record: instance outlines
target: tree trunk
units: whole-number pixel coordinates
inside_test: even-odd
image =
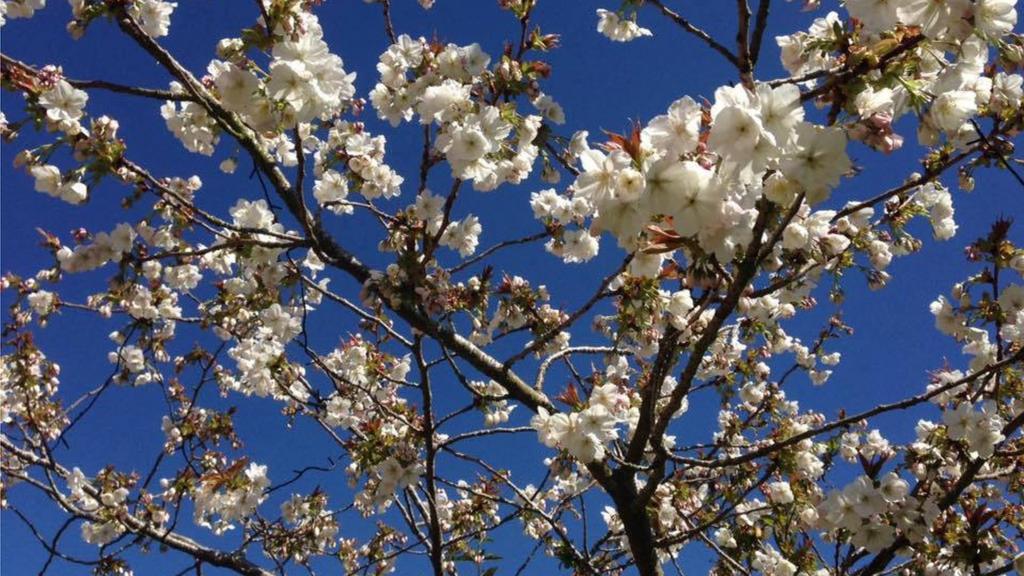
[[[610,493],[620,517],[638,573],[642,576],[664,576],[655,548],[655,540],[650,519],[646,511],[645,505],[639,503],[633,473],[626,474],[616,474],[614,486]]]

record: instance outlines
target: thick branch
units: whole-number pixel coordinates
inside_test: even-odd
[[[752,232],[752,237],[729,291],[716,310],[715,314],[705,329],[701,337],[691,350],[688,361],[676,387],[672,392],[668,403],[663,410],[652,431],[649,442],[654,450],[665,456],[662,438],[673,416],[679,409],[690,388],[706,352],[718,337],[718,331],[735,308],[743,291],[757,273],[760,252],[764,233],[773,210],[772,206],[765,204],[760,211]]]
[[[417,338],[414,345],[414,354],[420,376],[420,387],[423,401],[424,439],[426,455],[425,462],[425,476],[429,524],[430,558],[434,576],[444,576],[441,527],[436,502],[437,491],[436,480],[436,449],[434,433],[435,423],[433,409],[432,393],[429,370],[423,355],[422,338]]]
[[[749,89],[753,89],[754,85],[752,72],[753,70],[753,62],[751,56],[749,41],[749,33],[751,12],[747,0],[736,0],[737,8],[737,17],[738,21],[736,39],[737,44],[738,64],[741,82]]]
[[[760,0],[759,4],[753,33],[750,46],[750,60],[752,69],[758,62],[763,42],[764,31],[766,31],[770,9],[771,0]]]

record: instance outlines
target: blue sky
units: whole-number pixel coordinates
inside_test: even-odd
[[[890,287],[870,293],[861,277],[852,273],[844,282],[848,297],[842,310],[857,333],[831,345],[845,358],[826,388],[813,388],[803,375],[787,384],[788,396],[833,415],[840,406],[851,412],[923,390],[927,371],[949,362],[963,366],[957,345],[934,331],[927,304],[976,269],[962,258],[963,246],[986,231],[997,215],[1024,217],[1021,190],[1007,173],[979,171],[975,193],[953,192],[960,232],[949,242],[935,242],[921,222],[915,229],[926,242],[921,253],[893,262]],[[655,35],[626,45],[609,42],[595,31],[597,7],[616,8],[615,2],[542,0],[532,19],[545,32],[561,34],[563,47],[545,56],[554,72],[543,88],[566,108],[565,136],[578,129],[624,131],[632,119],[649,120],[682,95],[712,98],[715,87],[734,81],[735,73],[721,57],[648,8],[639,21]],[[95,232],[138,217],[140,208],[120,208],[126,189],[110,182],[98,187],[87,206],[73,207],[32,191],[31,178],[11,166],[15,153],[46,138],[27,130],[17,142],[0,147],[3,204],[0,213],[0,270],[30,275],[40,267],[37,226],[68,239],[68,231],[83,225]],[[8,21],[0,38],[4,53],[37,66],[60,62],[69,78],[106,80],[150,87],[166,87],[169,76],[109,22],[96,22],[84,39],[75,42],[63,31],[71,12],[65,2],[54,0],[31,21]],[[221,175],[216,165],[235,150],[225,139],[211,159],[187,153],[163,126],[157,102],[92,91],[87,111],[117,117],[131,158],[159,176],[199,174],[205,183],[198,196],[205,205],[221,215],[237,198],[262,198],[258,182],[247,178],[251,167],[244,160],[234,176]],[[135,389],[116,389],[102,397],[91,414],[68,436],[70,446],[58,455],[92,475],[106,464],[146,472],[163,440],[159,421],[166,408],[158,387]],[[315,428],[301,421],[289,430],[274,401],[207,395],[200,400],[211,406],[239,405],[239,432],[254,460],[270,465],[270,478],[279,483],[303,465],[322,465],[339,454]],[[517,22],[493,0],[441,0],[427,13],[412,0],[394,0],[393,19],[398,32],[461,44],[477,42],[493,57],[500,55],[504,41],[518,36]],[[121,325],[66,309],[37,335],[42,349],[62,366],[63,395],[70,400],[109,377],[107,333]],[[357,75],[357,92],[365,97],[376,81],[376,58],[387,46],[379,7],[356,0],[330,0],[317,9],[330,46]],[[195,73],[205,69],[217,41],[250,24],[257,14],[251,2],[179,0],[168,37],[160,41]],[[572,309],[623,256],[610,238],[604,238],[599,258],[567,269],[538,244],[511,249],[494,261],[499,271],[526,276],[549,287],[554,305]],[[465,193],[455,216],[477,213],[485,227],[480,247],[538,231],[527,204],[529,193],[548,186],[533,179],[522,187],[503,186],[493,193]],[[850,158],[866,169],[858,179],[846,182],[829,201],[835,206],[898,185],[917,165],[921,152],[910,126],[903,124],[908,145],[888,158],[851,143]],[[408,179],[401,198],[390,207],[411,202],[421,143],[418,126],[391,128],[375,120],[371,111],[363,115],[372,132],[388,136],[388,162]],[[550,454],[530,433],[501,439],[486,449],[521,482],[537,482],[544,475],[538,460]],[[36,573],[46,556],[16,517],[4,512],[0,553],[6,574]],[[800,13],[798,3],[776,1],[757,77],[765,80],[783,75],[772,36],[805,28],[815,14]],[[729,45],[734,34],[734,4],[724,1],[675,3],[680,11]],[[369,255],[381,236],[358,219],[328,219],[328,229],[373,264],[384,261]],[[325,307],[311,326],[313,341],[322,351],[357,328],[351,316]],[[493,535],[501,573],[512,573],[532,547],[514,523]],[[715,427],[714,397],[691,400],[692,409],[678,431],[681,437],[708,438]],[[61,523],[52,506],[22,487],[13,488],[9,500],[39,520],[48,535]],[[185,557],[153,553],[129,556],[138,574],[173,574],[189,565]],[[340,506],[350,498],[342,463],[334,472],[309,476],[294,486],[306,490],[320,484]],[[818,309],[790,323],[789,332],[811,342],[832,309],[822,292]],[[76,301],[100,289],[109,269],[68,278],[61,294]],[[877,422],[896,441],[911,436],[916,414],[896,414]],[[455,382],[438,382],[439,409],[456,407],[466,399]],[[0,101],[9,121],[22,118],[20,95],[4,92]],[[342,536],[364,535],[368,522],[350,514],[341,518]],[[211,339],[182,328],[177,353]],[[708,557],[696,550],[683,553],[694,573],[703,573]],[[74,531],[64,538],[69,550],[83,556],[90,552]],[[429,185],[436,190],[446,190],[448,177],[443,167],[436,170]],[[593,497],[589,524],[597,530],[603,498]],[[231,546],[238,535],[201,538],[212,545]],[[540,559],[528,573],[551,573],[555,563]],[[84,574],[81,568],[58,563],[52,574]],[[331,285],[352,295],[355,284],[338,276]],[[576,345],[595,341],[582,328],[573,335]],[[524,424],[529,415],[520,407],[511,423]],[[182,531],[196,535],[187,516],[182,518]],[[415,560],[400,567],[416,574],[420,565]],[[274,511],[283,494],[275,494],[267,510]],[[1019,241],[1022,221],[1010,235]]]

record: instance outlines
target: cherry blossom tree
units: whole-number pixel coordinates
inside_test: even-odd
[[[68,234],[44,231],[38,274],[3,276],[2,485],[4,523],[25,523],[55,567],[73,565],[96,574],[130,574],[134,550],[164,555],[199,575],[205,567],[243,574],[523,574],[538,555],[556,558],[565,574],[662,574],[677,568],[683,546],[704,548],[717,575],[1023,575],[1024,503],[1024,253],[1001,206],[983,238],[962,240],[977,272],[953,287],[936,287],[935,328],[963,346],[964,359],[938,368],[907,397],[862,412],[806,410],[786,395],[795,374],[823,386],[841,362],[831,343],[852,329],[837,312],[817,334],[792,333],[792,318],[843,298],[848,278],[863,275],[874,289],[887,286],[889,262],[955,236],[952,186],[970,191],[988,169],[1016,173],[1013,140],[1022,128],[1022,41],[1014,0],[847,0],[832,12],[806,0],[803,9],[820,11],[809,29],[765,39],[771,13],[801,6],[764,0],[737,0],[734,38],[716,38],[686,17],[686,2],[630,0],[606,9],[580,8],[610,42],[642,42],[653,19],[664,19],[736,74],[708,100],[685,94],[623,133],[563,132],[566,112],[546,89],[546,54],[559,49],[558,23],[534,19],[536,0],[500,0],[511,30],[501,52],[401,33],[385,0],[374,23],[388,39],[366,95],[329,44],[312,0],[255,0],[249,28],[225,31],[205,70],[190,70],[160,42],[169,33],[187,34],[165,0],[73,0],[68,33],[86,43],[90,34],[125,34],[168,75],[169,88],[82,79],[58,62],[31,62],[32,54],[2,55],[3,88],[23,95],[24,109],[5,111],[0,127],[9,147],[28,131],[46,134],[47,143],[22,150],[3,188],[28,173],[44,204],[86,204],[101,180],[122,183],[127,211]],[[224,173],[251,164],[260,184],[219,211],[191,168],[157,175],[136,161],[115,117],[91,115],[89,97],[99,90],[142,100],[188,152],[218,159]],[[164,432],[163,450],[134,467],[89,469],[70,459],[63,446],[99,398],[135,387],[160,388],[167,410],[151,416]],[[336,449],[300,471],[270,469],[247,450],[231,404],[248,396],[276,406],[291,422],[313,423]],[[80,396],[61,388],[69,376],[34,338],[50,322],[69,313],[95,316],[109,325],[110,378]],[[617,261],[571,310],[528,274],[491,265],[498,252],[531,249],[570,272],[596,256],[604,236]],[[496,244],[480,241],[492,222],[463,209],[467,196],[529,185],[537,174],[551,187],[526,189],[534,218],[502,222],[519,234]],[[909,138],[927,148],[916,173],[895,174],[889,190],[860,187],[847,149],[856,145],[882,157]],[[391,125],[390,137],[423,140],[418,174],[390,167],[386,139],[363,124],[369,114]],[[692,397],[715,397],[718,426],[693,445],[677,442]],[[874,425],[877,416],[914,407],[932,416],[913,425],[913,442],[895,442]],[[536,456],[532,468],[512,471],[494,463],[491,442],[512,434]],[[490,534],[508,524],[533,553],[496,564]],[[7,26],[24,26],[46,0],[7,0],[0,5]],[[379,245],[373,254],[357,254],[339,231],[356,228]],[[780,56],[786,77],[759,79],[758,62]],[[325,338],[315,320],[329,309],[347,319]],[[65,295],[63,285],[81,275],[91,279],[88,296]],[[65,519],[56,534],[37,527],[41,514]],[[353,497],[340,501],[327,485],[347,483]],[[66,542],[81,537],[91,554],[69,553]],[[926,238],[915,237],[915,220],[928,221]],[[628,120],[609,109],[609,126]]]

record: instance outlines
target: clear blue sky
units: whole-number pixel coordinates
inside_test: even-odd
[[[839,406],[854,411],[923,390],[927,371],[949,362],[962,367],[958,346],[934,332],[927,304],[975,269],[963,260],[962,249],[1000,215],[1024,217],[1024,193],[1005,172],[981,171],[974,194],[954,193],[959,233],[951,242],[934,242],[923,222],[914,229],[926,240],[922,253],[893,262],[889,289],[869,293],[862,278],[852,273],[844,282],[848,295],[844,315],[857,334],[832,345],[845,359],[825,388],[813,388],[802,375],[787,386],[790,397],[834,415]],[[735,80],[734,70],[717,55],[648,8],[640,22],[655,34],[626,45],[609,42],[595,31],[597,7],[616,8],[617,2],[542,0],[532,20],[546,32],[562,34],[563,47],[548,55],[554,72],[543,88],[566,108],[565,136],[577,129],[623,131],[631,119],[650,120],[681,95],[712,98],[715,87]],[[31,20],[8,21],[0,40],[4,53],[34,65],[61,63],[67,76],[165,88],[169,78],[149,57],[108,22],[96,22],[84,39],[75,42],[63,31],[71,13],[66,3],[53,0]],[[0,147],[3,207],[0,216],[0,269],[31,276],[45,256],[34,228],[41,227],[67,240],[69,230],[83,225],[96,232],[137,216],[138,209],[125,213],[118,205],[127,190],[110,182],[98,188],[87,206],[73,207],[32,191],[31,178],[11,165],[17,151],[46,138],[26,130],[19,141]],[[159,176],[199,174],[205,183],[198,198],[220,215],[238,198],[262,198],[258,183],[248,179],[250,165],[244,161],[233,177],[218,173],[217,164],[234,150],[225,139],[212,159],[187,153],[163,126],[158,102],[92,91],[87,111],[117,117],[130,157]],[[104,394],[94,410],[68,437],[70,447],[57,455],[91,475],[107,464],[144,473],[163,441],[159,419],[166,409],[159,389],[153,386]],[[238,430],[254,460],[268,464],[272,481],[280,482],[301,466],[322,464],[339,453],[311,426],[302,422],[289,430],[276,402],[232,396],[223,401],[210,393],[200,401],[211,406],[239,405]],[[500,55],[504,40],[517,37],[517,23],[492,0],[441,0],[427,13],[412,0],[393,0],[396,31],[462,44],[477,42],[494,58]],[[68,400],[100,384],[109,374],[107,333],[121,326],[67,309],[37,334],[42,349],[63,367],[62,390]],[[330,0],[317,9],[328,42],[357,76],[358,93],[365,97],[376,81],[375,62],[387,45],[379,7],[356,0]],[[168,37],[160,41],[195,73],[205,69],[217,41],[252,23],[256,15],[252,2],[179,0]],[[497,260],[499,270],[529,277],[549,286],[554,304],[569,308],[587,296],[623,254],[605,237],[600,258],[567,270],[538,244],[512,250]],[[527,204],[529,193],[548,186],[534,180],[520,187],[504,186],[489,194],[466,193],[456,215],[479,214],[484,227],[481,247],[538,230]],[[830,201],[835,207],[895,185],[914,169],[921,152],[905,123],[908,146],[887,158],[851,143],[850,158],[866,168],[862,176],[840,188]],[[372,111],[363,116],[373,132],[388,136],[388,162],[408,178],[400,202],[411,203],[421,140],[415,125],[392,129],[375,120]],[[5,575],[36,573],[46,555],[14,516],[4,512],[0,550]],[[531,433],[501,440],[488,450],[522,482],[537,482],[543,476],[538,461],[549,453]],[[758,75],[762,80],[783,75],[772,36],[806,27],[813,16],[799,12],[799,3],[776,1]],[[687,16],[729,44],[734,33],[734,4],[723,1],[674,2]],[[501,574],[511,574],[531,548],[515,523],[493,534]],[[322,350],[356,328],[351,316],[324,308],[312,326],[315,342]],[[707,439],[715,428],[714,398],[693,399],[681,435]],[[23,487],[14,487],[9,500],[41,520],[39,525],[48,535],[61,523],[52,506]],[[190,564],[185,557],[155,553],[128,556],[138,575],[172,575]],[[367,256],[380,238],[347,219],[328,219],[328,226],[345,244]],[[311,475],[294,487],[308,490],[319,483],[341,507],[351,499],[341,463],[333,473]],[[789,332],[811,342],[832,308],[822,293],[820,307],[788,325]],[[62,288],[64,297],[77,301],[100,288],[110,269],[69,278]],[[912,436],[916,414],[899,414],[879,421],[882,430],[897,440]],[[438,382],[441,409],[463,403],[463,393],[453,381]],[[365,535],[366,521],[348,513],[341,518],[342,536]],[[5,92],[0,101],[9,121],[22,119],[20,96]],[[211,339],[181,327],[176,353]],[[696,551],[683,553],[691,573],[704,573],[708,557]],[[74,531],[63,539],[68,551],[81,555],[91,552]],[[226,548],[237,542],[237,532],[226,537],[201,536],[201,541]],[[601,529],[598,512],[603,504],[597,496],[590,507],[592,529]],[[527,574],[553,573],[555,563],[541,559]],[[85,569],[57,563],[51,574],[83,574]],[[430,187],[445,190],[447,174],[441,167]],[[196,536],[188,510],[183,510],[182,531]],[[574,344],[594,341],[582,328],[574,334]],[[529,414],[521,408],[514,413],[512,424],[526,423]],[[331,285],[352,292],[354,284],[339,277]],[[419,573],[419,564],[400,564],[399,573]],[[274,512],[286,489],[272,498],[267,512]],[[1010,235],[1020,241],[1023,220]],[[826,11],[838,2],[825,0]]]

